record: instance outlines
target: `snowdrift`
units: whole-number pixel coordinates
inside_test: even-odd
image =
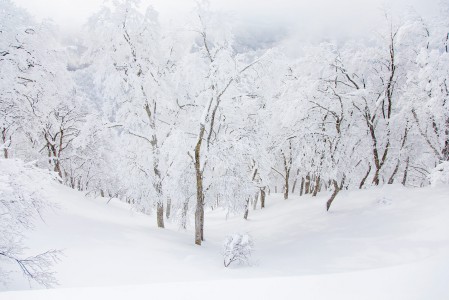
[[[45,290],[31,284],[18,273],[0,295],[0,299],[143,299],[227,299],[231,297],[255,299],[442,299],[447,296],[447,280],[449,273],[449,187],[415,189],[394,185],[360,191],[341,192],[328,213],[325,209],[326,195],[316,197],[292,195],[291,199],[283,200],[281,195],[273,194],[268,196],[265,209],[250,210],[248,222],[240,216],[227,217],[223,210],[208,211],[206,215],[205,242],[201,247],[193,245],[193,232],[179,230],[177,224],[169,223],[167,229],[157,229],[154,217],[133,212],[126,204],[113,200],[108,204],[105,198],[91,199],[66,187],[55,184],[49,192],[51,200],[61,207],[46,215],[45,223],[40,223],[35,230],[28,233],[27,246],[35,252],[50,248],[64,250],[64,256],[55,269],[60,285],[57,289]],[[234,232],[247,232],[253,237],[255,245],[251,266],[232,265],[224,269],[221,252],[223,239]]]

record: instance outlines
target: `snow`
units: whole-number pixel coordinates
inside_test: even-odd
[[[30,254],[49,249],[61,249],[65,252],[62,260],[55,268],[61,286],[55,289],[30,289],[29,284],[19,273],[0,295],[0,299],[144,299],[153,298],[176,299],[228,299],[232,297],[252,299],[440,299],[447,294],[447,280],[449,273],[449,187],[443,186],[414,189],[393,185],[361,191],[342,191],[335,200],[330,212],[325,211],[326,195],[315,197],[294,195],[288,200],[283,200],[281,194],[273,194],[267,197],[265,209],[250,210],[248,222],[239,215],[227,219],[224,210],[206,211],[205,234],[206,241],[201,247],[193,245],[193,230],[179,231],[176,224],[168,224],[167,229],[157,229],[154,217],[133,212],[126,204],[113,200],[107,204],[108,198],[86,198],[83,194],[57,184],[49,192],[51,201],[58,203],[60,208],[45,214],[45,223],[39,224],[26,241]],[[234,264],[227,268],[223,267],[222,244],[224,237],[234,232],[247,232],[252,236],[255,246],[251,266]]]
[[[436,187],[437,186],[442,185],[444,186],[449,184],[449,161],[443,161],[433,169],[429,176],[430,181],[432,186]]]

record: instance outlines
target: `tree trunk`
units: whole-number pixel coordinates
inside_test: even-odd
[[[380,182],[379,179],[380,168],[377,168],[376,166],[375,176],[374,174],[373,181],[372,180],[373,184],[377,186],[377,184],[378,186]]]
[[[304,177],[302,177],[301,180],[300,192],[300,196],[302,196],[304,191]]]
[[[188,199],[186,199],[183,205],[181,220],[181,225],[183,229],[186,229],[187,222],[188,210]]]
[[[371,169],[371,165],[369,163],[369,167],[368,170],[366,174],[362,180],[359,186],[359,189],[362,189],[370,173]]]
[[[266,187],[260,189],[260,197],[261,205],[261,209],[264,208],[265,208],[265,198],[266,194],[265,192],[265,188]]]
[[[284,200],[287,200],[289,195],[289,172],[287,172],[285,178],[284,195]]]
[[[402,181],[402,185],[404,185],[405,186],[407,179],[409,164],[409,157],[407,157],[406,164],[404,172],[404,175]]]
[[[294,193],[298,179],[299,171],[299,169],[297,169],[296,177],[295,178],[292,189],[291,193],[294,194]]]
[[[57,172],[61,180],[63,180],[63,177],[60,165],[59,157],[57,158],[55,158],[55,164],[54,171]]]
[[[305,188],[305,194],[309,194],[310,192],[310,174],[308,174],[306,175]]]
[[[197,195],[197,200],[195,214],[195,244],[200,245],[204,239],[203,229],[204,227],[204,204],[203,181],[203,174],[201,169],[200,158],[200,152],[203,138],[205,130],[204,124],[202,124],[200,128],[200,132],[197,143],[195,149],[195,171],[196,175]]]
[[[258,201],[258,197],[259,193],[258,191],[255,195],[253,209],[256,210]]]
[[[293,195],[296,187],[297,182],[297,178],[294,179],[296,180],[294,180],[291,192]]]
[[[171,199],[169,196],[167,199],[166,214],[166,218],[168,219],[170,218],[171,210]]]
[[[284,180],[285,178],[284,191],[284,200],[287,200],[289,195],[289,180],[292,163],[292,144],[290,139],[289,142],[289,152],[288,159],[284,152],[282,152],[282,154],[284,162],[284,169],[285,175]]]
[[[334,191],[331,196],[329,200],[327,201],[326,206],[328,212],[329,210],[331,205],[335,198],[339,192],[340,191],[340,187],[338,185],[336,180],[333,180],[334,190]]]
[[[246,201],[245,209],[244,218],[246,220],[247,220],[249,212],[249,203],[250,199],[249,197]]]
[[[445,132],[445,134],[446,138],[444,147],[442,151],[442,155],[444,160],[447,161],[449,161],[449,118],[447,118],[445,122],[446,127]],[[447,44],[446,45],[446,53],[447,51]],[[447,36],[448,38],[449,36],[449,32]],[[447,38],[446,41],[447,42]],[[446,89],[447,91],[447,88]]]
[[[320,176],[317,176],[315,180],[315,185],[312,196],[315,197],[319,191],[320,189]]]
[[[399,168],[400,160],[399,162],[399,158],[398,161],[393,172],[388,181],[388,184],[393,184],[394,182],[394,178]]]
[[[158,203],[157,206],[157,226],[160,228],[164,228],[164,210],[163,203]]]
[[[153,112],[148,103],[146,103],[144,108],[149,120],[149,124],[152,131],[152,137],[150,141],[153,157],[153,171],[154,175],[152,183],[157,195],[157,224],[159,228],[164,228],[164,216],[162,182],[161,172],[159,168],[160,154],[160,150],[158,145],[158,141],[156,133],[156,126],[155,119],[156,107],[154,103]]]
[[[9,145],[6,145],[7,141],[7,139],[6,128],[3,128],[2,131],[2,140],[4,148],[3,150],[4,154],[4,158],[7,159],[8,159],[9,155],[8,150]],[[10,141],[9,144],[11,144]]]

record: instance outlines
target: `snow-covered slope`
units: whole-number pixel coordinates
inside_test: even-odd
[[[60,209],[46,214],[45,221],[29,234],[27,245],[36,253],[50,248],[63,249],[65,255],[56,267],[61,287],[53,290],[29,290],[29,283],[18,274],[7,288],[18,291],[0,292],[0,299],[148,299],[226,299],[230,297],[258,299],[443,299],[448,295],[447,280],[449,276],[449,187],[410,189],[395,185],[363,191],[341,192],[329,212],[325,212],[326,195],[314,198],[293,196],[288,200],[283,200],[281,195],[268,196],[266,209],[251,211],[247,222],[240,215],[225,219],[224,211],[209,211],[206,216],[206,242],[200,247],[193,245],[193,232],[179,231],[176,223],[163,230],[155,227],[155,217],[133,213],[127,205],[102,198],[92,199],[63,186],[55,185],[52,200],[60,204]],[[252,266],[232,266],[224,269],[220,251],[224,237],[232,232],[248,232],[253,236],[256,247]]]

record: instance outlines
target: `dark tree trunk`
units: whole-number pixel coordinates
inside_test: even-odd
[[[332,203],[339,192],[340,190],[340,188],[336,180],[333,180],[334,190],[330,198],[327,202],[326,205],[327,210],[328,212],[330,208]]]
[[[261,209],[264,208],[265,208],[265,199],[266,195],[265,191],[265,187],[263,188],[261,188],[260,191],[260,197],[261,205]]]
[[[402,185],[404,185],[405,187],[406,183],[408,174],[409,162],[409,157],[407,157],[406,164],[403,177],[402,181]]]
[[[377,168],[377,166],[375,172],[372,183],[375,185],[379,185],[380,181],[379,180],[380,168]]]
[[[394,178],[399,168],[400,160],[399,162],[399,158],[398,161],[393,172],[388,181],[388,184],[393,184],[394,182]]]
[[[366,174],[362,180],[359,186],[359,189],[362,189],[370,173],[371,169],[371,165],[369,163],[369,167],[368,170]]]

